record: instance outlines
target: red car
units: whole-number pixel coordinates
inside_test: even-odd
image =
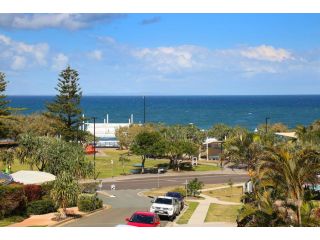
[[[137,211],[130,217],[132,218],[126,218],[127,224],[127,225],[139,227],[159,227],[160,225],[160,219],[158,215],[156,213],[146,212]]]

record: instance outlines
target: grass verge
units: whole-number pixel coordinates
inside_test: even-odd
[[[198,202],[187,202],[188,206],[188,208],[180,218],[178,219],[177,224],[187,224],[189,220],[193,214],[199,204]]]
[[[232,222],[232,223],[236,222],[236,220],[238,213],[238,209],[242,208],[240,207],[242,206],[224,205],[217,204],[211,203],[205,219],[205,222]]]
[[[202,192],[202,193],[211,197],[213,197],[217,198],[222,201],[233,202],[239,203],[242,195],[242,187],[228,187],[221,189],[213,190]]]
[[[136,155],[128,155],[128,150],[120,150],[113,148],[106,148],[104,149],[98,149],[99,153],[97,153],[96,158],[96,172],[99,173],[99,178],[108,178],[108,177],[124,175],[131,174],[131,170],[136,169],[133,165],[137,164],[141,164],[141,157]],[[169,159],[146,159],[145,168],[157,168],[159,164],[163,165],[165,164],[169,164]],[[193,168],[191,171],[213,171],[218,170],[220,168],[212,165],[208,165],[202,164],[204,165],[199,165]],[[31,166],[24,164],[20,164],[16,158],[12,167],[12,173],[20,170],[29,170]],[[124,155],[129,161],[123,163],[119,159],[121,155]],[[93,162],[93,155],[87,155],[88,160]],[[0,170],[6,169],[1,161],[0,164]],[[114,162],[111,165],[111,159]]]
[[[26,220],[26,217],[20,216],[11,216],[0,220],[0,227],[4,227],[15,223],[23,221],[25,218]]]

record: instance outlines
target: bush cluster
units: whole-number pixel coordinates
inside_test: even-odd
[[[26,185],[24,185],[24,193],[26,197],[28,202],[36,201],[41,199],[42,195],[42,189],[40,185],[30,184]]]
[[[79,211],[85,212],[89,212],[97,209],[102,208],[103,204],[102,200],[97,197],[97,194],[80,194],[78,198],[78,207]]]
[[[42,200],[39,200],[28,203],[27,208],[27,214],[30,215],[37,215],[44,214],[52,212],[55,212],[57,209],[54,204],[52,200],[46,199]]]
[[[4,186],[0,186],[0,218],[2,218],[10,215],[21,214],[25,213],[27,200],[24,193],[24,189],[23,185],[17,184],[12,184],[10,185]]]

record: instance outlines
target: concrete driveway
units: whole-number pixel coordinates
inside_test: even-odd
[[[94,214],[90,216],[80,219],[62,226],[67,227],[113,227],[119,224],[126,224],[125,218],[130,216],[136,211],[149,211],[151,204],[151,199],[147,197],[137,195],[141,190],[115,190],[113,191],[106,191],[107,194],[113,195],[116,197],[109,197],[103,194],[99,194],[99,197],[103,200],[104,204],[108,204],[113,207],[110,209],[101,211]],[[167,221],[161,221],[161,226],[165,226],[167,223]]]

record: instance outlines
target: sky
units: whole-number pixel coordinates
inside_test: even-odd
[[[78,71],[83,95],[257,95],[290,94],[320,94],[320,14],[0,14],[0,71],[5,73],[8,82],[7,95],[54,95],[59,73],[68,65]]]

